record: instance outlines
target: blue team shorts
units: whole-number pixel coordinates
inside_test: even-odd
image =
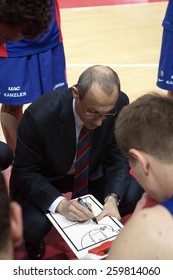
[[[30,103],[37,99],[37,98],[45,93],[58,88],[67,88],[66,73],[66,68],[64,52],[63,44],[59,44],[59,45],[47,51],[25,57],[9,58],[0,58],[0,103],[4,104],[15,105],[20,105]]]
[[[160,57],[158,72],[157,85],[160,88],[173,91],[173,32],[165,29],[163,30],[162,43]]]

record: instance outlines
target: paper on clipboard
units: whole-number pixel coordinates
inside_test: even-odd
[[[78,259],[84,259],[88,255],[88,251],[93,248],[102,244],[107,241],[114,240],[124,226],[115,218],[111,217],[104,217],[98,224],[94,223],[91,219],[86,221],[83,223],[78,222],[74,222],[67,220],[64,216],[59,213],[47,213],[46,215],[64,239],[74,253]],[[99,214],[103,208],[103,205],[92,195],[86,195],[81,198],[86,202],[92,204],[92,210],[95,216]],[[88,259],[100,259],[104,257],[92,254],[94,256],[88,256]]]

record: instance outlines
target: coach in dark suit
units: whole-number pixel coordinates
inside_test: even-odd
[[[11,178],[11,192],[12,198],[17,200],[21,204],[23,209],[24,225],[24,236],[26,243],[26,250],[31,258],[42,258],[44,254],[44,243],[41,241],[51,228],[51,225],[45,214],[46,210],[60,212],[68,219],[76,221],[82,221],[93,217],[93,214],[82,206],[76,201],[72,200],[68,200],[63,197],[63,193],[73,191],[74,167],[77,141],[81,127],[85,125],[90,131],[92,138],[92,143],[89,167],[89,173],[88,192],[92,194],[104,204],[103,215],[111,215],[120,218],[120,215],[125,215],[133,210],[142,193],[142,190],[135,180],[129,173],[129,166],[128,162],[122,155],[115,141],[114,130],[114,125],[117,115],[123,106],[127,105],[129,101],[127,96],[120,89],[120,85],[118,76],[111,68],[104,66],[93,66],[84,71],[79,78],[77,85],[67,89],[63,89],[45,94],[26,109],[18,130],[18,134],[14,165]]]

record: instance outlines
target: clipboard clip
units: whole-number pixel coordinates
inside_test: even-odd
[[[97,254],[95,255],[103,256],[107,254],[114,240],[110,241],[107,241],[98,246],[93,248],[88,251],[88,253]]]

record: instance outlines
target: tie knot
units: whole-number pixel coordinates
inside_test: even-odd
[[[89,132],[89,129],[84,126],[81,130],[79,135],[79,139],[81,139],[86,136]]]

